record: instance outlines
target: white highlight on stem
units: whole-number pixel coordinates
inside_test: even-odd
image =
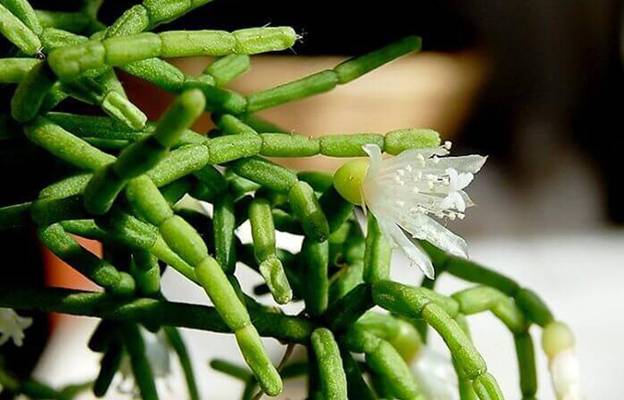
[[[466,257],[466,242],[460,237],[451,232],[433,218],[454,220],[464,218],[466,209],[474,204],[463,189],[467,187],[473,179],[475,173],[481,169],[487,158],[479,155],[472,155],[457,157],[447,157],[451,145],[449,141],[437,148],[417,149],[408,150],[393,158],[383,159],[381,149],[376,145],[367,144],[362,147],[371,159],[362,187],[362,197],[364,206],[373,213],[385,235],[404,251],[412,263],[420,267],[427,277],[434,278],[434,269],[426,253],[416,244],[414,239],[426,240],[436,246],[455,255]]]

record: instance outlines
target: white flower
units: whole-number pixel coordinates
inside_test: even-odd
[[[11,338],[16,346],[20,346],[23,344],[24,334],[24,330],[28,328],[32,323],[32,318],[24,317],[19,316],[14,310],[6,308],[0,308],[0,345],[5,343]]]
[[[172,374],[171,363],[171,351],[166,336],[162,330],[155,334],[143,328],[139,328],[143,338],[145,347],[145,354],[157,386],[164,386],[167,390],[171,391],[170,380]],[[137,394],[138,390],[134,378],[128,354],[124,358],[119,370],[122,377],[121,381],[116,389],[122,394]]]
[[[459,256],[466,257],[466,242],[431,217],[442,219],[463,219],[465,210],[474,204],[463,190],[472,181],[474,173],[478,172],[485,162],[487,158],[477,155],[457,157],[446,157],[451,143],[447,142],[438,148],[416,149],[408,150],[393,158],[382,159],[381,149],[377,146],[368,144],[363,147],[370,158],[370,164],[361,189],[364,206],[373,213],[385,235],[401,248],[412,262],[420,267],[427,277],[434,278],[434,269],[426,253],[415,243],[414,239],[425,240],[442,249]],[[411,237],[406,236],[407,232]]]
[[[425,398],[429,400],[459,400],[457,375],[450,359],[435,351],[427,347],[423,347],[420,351],[416,360],[412,363],[411,368]]]
[[[558,400],[581,400],[581,390],[579,364],[575,351],[575,340],[573,332],[565,323],[558,321],[552,321],[544,327],[542,334],[542,347],[549,361],[549,368],[552,382],[555,393]]]
[[[549,361],[549,368],[552,382],[558,400],[582,400],[581,392],[579,364],[575,351],[572,348],[567,350],[560,352]]]

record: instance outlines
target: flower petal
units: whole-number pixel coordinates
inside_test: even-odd
[[[468,156],[446,157],[439,158],[437,162],[437,166],[442,169],[451,168],[455,169],[459,172],[470,173],[474,174],[480,170],[487,160],[487,157],[479,155],[466,155]]]
[[[417,214],[406,220],[401,222],[401,227],[418,239],[426,240],[443,250],[455,255],[463,257],[467,257],[467,244],[464,239],[455,234],[431,218],[423,214]]]
[[[550,361],[549,366],[552,381],[558,400],[581,400],[580,379],[579,364],[574,349],[569,349],[558,354]]]
[[[427,278],[434,279],[435,275],[435,270],[427,254],[413,241],[407,236],[399,226],[393,223],[389,222],[387,218],[380,217],[371,209],[376,218],[381,229],[384,235],[392,240],[393,243],[401,249],[411,262],[420,268]]]

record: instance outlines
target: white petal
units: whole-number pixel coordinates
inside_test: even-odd
[[[447,195],[439,204],[440,208],[447,210],[452,210],[450,209],[456,210],[460,212],[465,212],[466,204],[463,198],[459,192],[452,192]]]
[[[480,170],[487,160],[487,157],[482,156],[478,155],[466,155],[468,156],[447,157],[443,157],[439,159],[437,166],[442,169],[451,168],[455,169],[459,172],[472,173],[472,174],[476,173]]]
[[[467,245],[464,239],[456,235],[428,216],[421,214],[417,214],[407,221],[402,221],[401,227],[417,238],[422,240],[426,240],[443,250],[455,255],[463,257],[467,257]]]
[[[372,144],[366,144],[361,147],[368,155],[370,159],[369,162],[369,166],[367,174],[367,178],[369,176],[374,177],[379,169],[383,160],[382,157],[382,153],[380,147],[376,145]]]
[[[580,377],[579,364],[574,349],[569,349],[558,354],[550,361],[549,366],[552,381],[558,400],[582,400],[580,386]]]
[[[387,219],[379,216],[372,210],[371,210],[375,216],[384,235],[392,240],[395,245],[401,248],[412,264],[414,264],[420,268],[427,278],[434,279],[435,275],[434,268],[428,256],[419,246],[406,236],[399,226],[393,223],[389,223]]]
[[[459,190],[458,192],[462,197],[463,200],[466,205],[466,208],[473,207],[475,204],[468,195],[468,194],[463,191],[464,190]]]
[[[384,167],[394,169],[407,167],[409,165],[415,166],[420,168],[421,161],[427,160],[434,156],[444,156],[448,154],[448,150],[442,147],[434,147],[436,148],[413,149],[406,150],[393,158],[384,161]],[[443,161],[443,158],[439,159]]]

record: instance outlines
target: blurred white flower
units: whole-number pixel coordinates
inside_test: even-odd
[[[437,148],[417,149],[408,150],[393,158],[382,159],[381,149],[376,145],[364,145],[364,149],[371,159],[367,173],[362,185],[362,196],[364,205],[376,218],[384,234],[403,250],[410,260],[415,264],[431,279],[434,275],[434,269],[426,253],[415,243],[414,239],[425,240],[442,249],[458,256],[466,257],[466,242],[460,237],[454,234],[432,218],[447,219],[463,219],[466,208],[474,205],[463,189],[467,186],[486,161],[486,157],[475,155],[456,157],[443,157],[449,154],[450,141]]]
[[[169,376],[171,372],[171,363],[170,348],[166,336],[162,330],[156,334],[150,332],[142,329],[142,331],[145,343],[145,349],[147,358],[152,370],[152,372],[155,378],[165,378]]]
[[[162,330],[155,334],[143,328],[139,328],[143,339],[145,347],[145,354],[157,386],[172,392],[170,384],[170,379],[172,374],[171,361],[171,350],[165,334]],[[122,378],[117,387],[118,393],[126,395],[131,394],[133,399],[140,392],[135,382],[130,361],[126,353],[119,370]]]
[[[558,321],[552,321],[544,327],[542,334],[542,346],[549,361],[549,369],[553,386],[557,400],[582,400],[581,389],[579,363],[575,351],[575,340],[573,332],[565,323]]]
[[[24,317],[19,316],[14,310],[6,308],[0,308],[0,345],[5,344],[10,338],[16,346],[20,346],[23,344],[24,334],[24,330],[28,328],[32,323],[32,318]]]
[[[558,400],[582,400],[581,392],[579,363],[576,354],[573,348],[559,353],[549,361],[549,368],[554,389]]]
[[[415,377],[424,396],[428,400],[459,400],[457,376],[451,361],[449,358],[427,347],[423,347],[419,352],[411,367]]]

